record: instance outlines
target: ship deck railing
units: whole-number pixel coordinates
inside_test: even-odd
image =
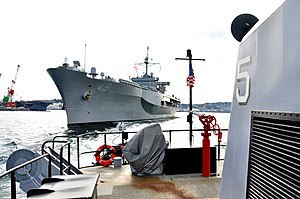
[[[81,166],[80,157],[85,154],[95,153],[96,149],[92,151],[80,151],[80,140],[84,137],[91,135],[95,136],[96,135],[103,135],[103,140],[101,144],[98,146],[110,144],[107,140],[108,140],[108,136],[122,135],[121,136],[122,141],[119,146],[111,144],[116,148],[122,146],[120,145],[125,145],[128,138],[128,134],[135,134],[138,132],[136,131],[118,131],[116,132],[98,132],[86,133],[74,136],[62,135],[55,136],[52,141],[48,142],[52,142],[52,146],[53,150],[55,147],[55,143],[58,143],[59,139],[75,139],[76,145],[76,157],[78,170],[79,169],[83,168]],[[167,143],[168,143],[168,147],[172,148],[172,137],[174,134],[181,133],[190,133],[190,130],[186,129],[173,129],[171,130],[165,130],[161,131],[165,134],[168,134],[168,139],[166,139]],[[216,160],[221,161],[225,159],[221,155],[221,150],[226,150],[226,144],[222,144],[219,142],[213,146],[217,148],[217,155]],[[193,129],[193,132],[200,132],[198,133],[204,132],[204,129]],[[220,129],[224,136],[224,133],[228,133],[228,129]],[[123,158],[123,163],[125,162]],[[191,141],[194,143],[194,140]]]
[[[104,135],[103,140],[103,144],[107,144],[107,136],[118,134],[122,135],[122,144],[126,144],[123,142],[128,139],[128,134],[135,134],[138,132],[129,132],[121,131],[117,132],[99,132],[87,133],[75,136],[56,136],[51,140],[45,141],[42,145],[41,150],[43,154],[33,159],[16,166],[10,169],[2,174],[0,174],[0,178],[10,174],[11,182],[11,198],[16,199],[16,178],[15,173],[16,175],[17,170],[22,169],[26,166],[43,158],[48,158],[48,177],[52,177],[52,170],[51,163],[53,158],[53,155],[45,150],[45,145],[52,144],[53,149],[55,148],[55,144],[60,143],[59,150],[60,150],[59,154],[60,166],[60,175],[70,174],[70,169],[73,165],[71,163],[71,143],[72,143],[71,139],[75,139],[76,141],[77,168],[80,169],[96,166],[94,165],[81,167],[80,162],[80,156],[84,154],[93,153],[97,151],[90,151],[80,152],[80,139],[85,136],[89,135],[93,135],[97,134]],[[170,146],[172,142],[172,134],[182,132],[189,132],[189,130],[176,129],[172,130],[163,130],[163,133],[169,133],[169,139],[168,141]],[[217,157],[216,161],[219,162],[225,159],[220,157],[220,151],[222,146],[226,148],[226,144],[217,143],[219,144],[214,146],[217,147]],[[64,167],[62,164],[64,157],[64,148],[67,147],[67,165]],[[200,133],[205,131],[202,129],[193,129],[193,132],[199,131]],[[219,129],[223,132],[228,132],[228,129]],[[56,140],[62,138],[65,140]],[[123,163],[124,165],[124,158]]]
[[[20,169],[22,169],[28,165],[33,163],[41,159],[47,157],[49,161],[48,162],[48,177],[50,177],[52,176],[51,163],[51,155],[47,153],[25,162],[14,167],[8,170],[2,174],[0,174],[0,178],[1,178],[5,176],[10,175],[11,181],[11,199],[16,199],[16,172]]]
[[[120,83],[130,85],[135,87],[140,88],[144,90],[150,90],[156,92],[157,92],[159,91],[155,88],[150,86],[142,85],[144,84],[139,84],[135,82],[128,81],[123,79],[119,79],[119,81]]]
[[[141,88],[141,86],[137,83],[129,81],[123,79],[119,79],[119,81],[120,83],[129,85],[139,88]]]
[[[39,156],[33,159],[27,161],[12,168],[8,170],[2,174],[0,174],[0,178],[4,177],[5,176],[10,175],[11,181],[11,199],[16,199],[16,172],[21,169],[23,169],[28,165],[33,163],[41,159],[46,158],[47,158],[48,164],[47,173],[47,177],[50,178],[52,177],[52,162],[56,160],[60,163],[59,164],[59,171],[60,175],[62,175],[66,174],[71,175],[71,168],[74,167],[71,163],[71,141],[65,140],[50,140],[46,141],[42,144],[41,149],[42,155]],[[46,150],[45,151],[45,147],[48,143],[52,143],[54,147],[55,142],[56,143],[60,143],[59,150],[60,151],[58,157],[59,155],[58,161],[56,156],[52,156],[54,155]],[[63,154],[64,156],[64,148],[66,148],[67,146],[67,156],[66,165],[63,165],[64,159]]]

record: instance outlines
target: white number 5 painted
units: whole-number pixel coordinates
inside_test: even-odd
[[[249,65],[247,64],[251,63],[251,57],[249,56],[238,61],[237,79],[238,82],[245,81],[246,85],[245,86],[245,90],[244,95],[241,95],[240,91],[237,87],[236,92],[236,97],[239,104],[247,104],[247,102],[249,98],[250,92],[250,77],[247,71],[241,72],[241,67],[244,66]]]

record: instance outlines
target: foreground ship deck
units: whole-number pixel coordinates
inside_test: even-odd
[[[71,141],[57,140],[55,139],[46,141],[42,145],[42,151],[47,152],[41,155],[27,149],[21,149],[14,152],[9,158],[7,162],[7,170],[1,177],[13,172],[19,180],[21,175],[23,180],[18,181],[22,190],[27,193],[27,198],[94,198],[103,198],[107,199],[114,198],[182,198],[190,199],[195,198],[218,198],[219,195],[223,164],[223,160],[219,158],[218,160],[214,159],[216,168],[212,171],[210,177],[202,177],[202,172],[198,172],[201,167],[199,161],[189,160],[190,154],[185,154],[186,149],[191,149],[190,152],[195,159],[201,159],[201,153],[194,154],[201,149],[197,147],[189,148],[182,148],[179,153],[178,148],[167,150],[164,161],[164,172],[160,174],[149,174],[145,171],[146,175],[142,176],[133,175],[132,170],[132,165],[127,163],[127,158],[121,165],[121,158],[108,166],[100,166],[90,165],[85,161],[86,166],[80,167],[79,160],[77,168],[69,164],[70,160],[70,153],[66,161],[62,156],[63,153],[62,148],[66,145],[69,152],[71,147],[70,145]],[[42,180],[39,186],[33,185],[31,181],[24,178],[23,173],[16,170],[32,163],[35,165],[28,170],[34,182]],[[53,147],[44,147],[48,143],[54,143],[54,141],[62,143],[59,154],[55,152]],[[15,192],[16,188],[15,179],[11,178],[11,198],[16,198]],[[77,155],[82,154],[88,154],[93,151],[83,152],[78,151]],[[76,138],[77,143],[81,143],[79,137]],[[16,165],[19,161],[25,162],[17,166]],[[40,160],[42,161],[37,164],[35,162]],[[176,152],[175,157],[172,156]],[[58,150],[57,145],[55,149]]]
[[[100,177],[98,181],[97,193],[97,197],[102,199],[141,198],[147,199],[160,198],[179,198],[183,199],[204,198],[218,198],[221,178],[220,176],[206,178],[201,176],[201,174],[164,175],[160,175],[142,176],[142,177],[131,175],[130,165],[124,165],[120,167],[109,166],[111,167],[90,167],[81,170],[85,174],[95,174],[99,173]],[[223,163],[221,161],[218,167],[220,172],[222,169]],[[182,165],[185,167],[189,165]]]

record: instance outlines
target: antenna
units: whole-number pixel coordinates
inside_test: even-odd
[[[147,55],[144,61],[144,62],[146,66],[146,75],[148,75],[148,71],[149,57],[149,46],[147,46]]]
[[[157,64],[161,64],[159,63],[152,63],[148,61],[152,60],[153,59],[149,57],[149,46],[147,46],[147,54],[146,58],[145,58],[143,63],[137,63],[134,65],[141,65],[145,64],[146,68],[146,74],[145,72],[144,77],[148,77],[148,66],[156,65]]]
[[[87,44],[85,44],[85,49],[84,62],[84,70],[85,72],[86,64],[86,48]]]

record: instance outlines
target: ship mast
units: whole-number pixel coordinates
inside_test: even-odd
[[[145,58],[143,63],[136,63],[136,65],[143,65],[145,64],[146,69],[146,73],[142,76],[145,77],[149,77],[148,72],[148,67],[154,65],[159,64],[161,63],[152,63],[149,61],[153,59],[149,57],[149,46],[147,46],[147,54],[146,58]]]
[[[146,66],[146,71],[145,75],[148,76],[148,71],[149,57],[149,46],[147,46],[147,55],[145,59],[144,58],[144,63]]]

